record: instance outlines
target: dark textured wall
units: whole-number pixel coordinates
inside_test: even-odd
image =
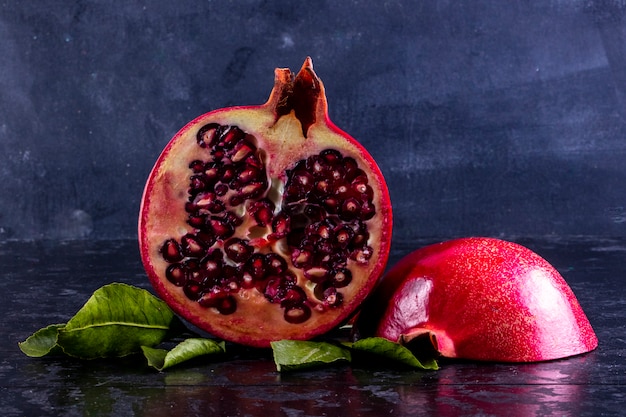
[[[470,235],[514,236],[573,235],[626,236],[626,27],[623,1],[395,1],[326,1],[296,2],[262,1],[7,1],[0,1],[0,240],[26,238],[133,238],[136,234],[136,220],[143,184],[156,157],[173,134],[189,120],[206,111],[235,104],[264,103],[273,83],[274,66],[298,68],[309,54],[320,77],[325,81],[332,120],[359,139],[373,154],[388,179],[395,211],[395,238],[400,239]]]

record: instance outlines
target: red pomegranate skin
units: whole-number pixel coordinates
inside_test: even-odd
[[[434,347],[443,357],[495,362],[529,362],[551,360],[589,352],[597,347],[598,340],[584,312],[571,289],[556,269],[538,254],[518,244],[493,238],[472,237],[452,240],[424,247],[407,255],[386,274],[361,313],[357,325],[362,334],[373,331],[375,335],[406,344],[418,336],[428,334]]]

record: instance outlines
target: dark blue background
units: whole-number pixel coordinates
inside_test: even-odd
[[[331,119],[369,148],[388,180],[395,212],[395,238],[403,242],[418,237],[446,238],[465,235],[518,236],[626,236],[626,30],[623,1],[564,0],[528,1],[293,1],[0,1],[0,239],[134,238],[142,186],[158,154],[173,134],[189,120],[208,110],[238,104],[264,103],[272,87],[274,67],[298,69],[309,54],[327,89]]]

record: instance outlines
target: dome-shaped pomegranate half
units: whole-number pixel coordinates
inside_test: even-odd
[[[389,270],[364,306],[355,326],[361,337],[375,335],[405,344],[418,350],[423,347],[434,348],[442,357],[501,362],[530,362],[557,359],[588,352],[596,348],[598,340],[584,312],[570,287],[556,269],[538,254],[521,245],[499,239],[473,237],[456,239],[420,248],[407,255]]]
[[[305,340],[327,332],[347,320],[369,293],[385,268],[390,246],[392,215],[388,190],[380,169],[365,148],[329,120],[323,84],[313,70],[311,59],[307,58],[297,76],[287,69],[276,69],[274,89],[264,105],[232,107],[209,112],[188,123],[167,144],[149,175],[142,198],[138,228],[141,257],[149,279],[158,295],[179,315],[194,325],[225,341],[266,348],[271,341],[283,339]]]

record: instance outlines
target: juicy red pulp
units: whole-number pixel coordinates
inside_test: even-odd
[[[164,274],[170,282],[182,288],[187,298],[207,308],[214,308],[224,315],[233,314],[237,309],[237,299],[232,295],[243,288],[257,290],[271,303],[277,304],[284,309],[284,319],[291,323],[302,323],[311,317],[311,309],[339,308],[343,302],[342,288],[351,284],[352,274],[348,265],[348,259],[360,264],[368,263],[373,250],[368,244],[369,237],[367,223],[376,213],[368,177],[356,160],[330,148],[298,161],[287,172],[283,190],[273,190],[265,166],[263,150],[257,148],[255,137],[235,126],[225,126],[213,123],[200,127],[196,137],[203,158],[189,161],[188,201],[184,208],[187,213],[187,222],[194,230],[181,236],[172,236],[163,242],[160,251],[163,258],[169,264]],[[269,244],[283,239],[282,253],[276,253]],[[305,284],[298,284],[294,269],[301,269],[306,280]],[[310,299],[300,285],[312,286],[315,299]],[[249,229],[243,234],[251,238],[233,237],[241,226]],[[245,215],[252,219],[244,222]]]

